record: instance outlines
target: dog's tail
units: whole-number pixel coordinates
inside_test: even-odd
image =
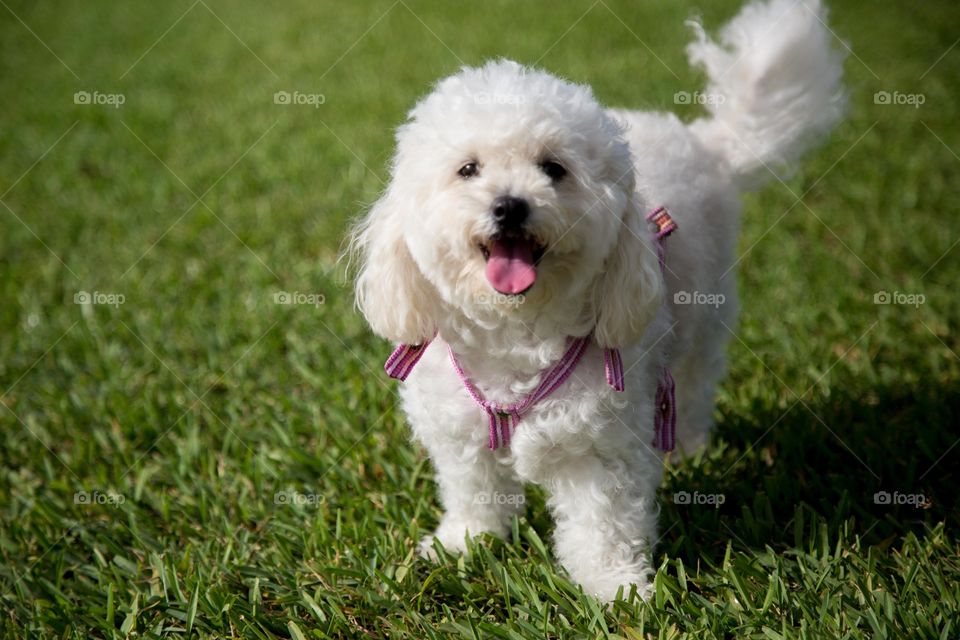
[[[845,97],[841,83],[844,56],[834,46],[832,33],[826,24],[826,11],[819,0],[758,0],[750,3],[721,30],[719,44],[710,39],[698,21],[690,22],[698,39],[686,47],[690,63],[704,67],[708,77],[708,86],[702,100],[712,115],[692,122],[690,128],[707,147],[719,153],[727,160],[738,183],[743,187],[756,186],[775,171],[785,168],[824,137],[840,118],[844,109]]]

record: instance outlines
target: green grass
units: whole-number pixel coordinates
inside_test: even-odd
[[[301,2],[40,3],[6,0],[0,9],[2,118],[0,141],[0,627],[7,638],[235,637],[696,638],[957,638],[960,633],[960,474],[960,296],[960,157],[960,47],[953,48],[960,11],[950,0],[890,1],[879,11],[853,0],[833,1],[833,27],[857,54],[847,64],[850,117],[793,177],[747,197],[741,248],[742,315],[717,409],[719,426],[708,454],[670,467],[664,483],[656,599],[604,608],[573,586],[550,557],[551,524],[540,490],[529,490],[527,510],[508,541],[480,540],[468,557],[445,556],[435,565],[415,557],[413,547],[439,517],[429,464],[414,446],[380,366],[390,347],[372,337],[358,318],[336,259],[347,224],[382,190],[394,127],[432,81],[464,64],[508,56],[590,84],[607,104],[697,112],[695,106],[674,107],[673,92],[698,90],[702,78],[683,62],[684,18],[699,12],[712,27],[733,14],[739,1],[652,3],[630,0],[587,2]],[[925,495],[927,508],[875,504],[877,491]],[[877,290],[923,294],[919,307],[872,304]],[[320,107],[274,105],[280,90],[325,95]],[[876,91],[925,95],[920,108],[874,104]],[[125,96],[122,107],[74,104],[77,90]],[[676,504],[674,492],[723,493],[720,507]],[[279,291],[323,295],[321,306],[273,304]],[[118,306],[73,304],[79,291],[123,295]]]

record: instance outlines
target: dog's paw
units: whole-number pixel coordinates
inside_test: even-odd
[[[603,602],[610,604],[616,599],[621,587],[622,591],[620,598],[624,600],[629,600],[632,589],[636,588],[636,597],[646,601],[650,599],[655,591],[653,585],[649,580],[649,575],[645,572],[630,572],[616,573],[605,572],[603,573],[592,573],[587,575],[571,576],[582,586],[584,592],[594,596]]]
[[[423,537],[420,541],[417,548],[419,557],[432,562],[436,562],[438,559],[438,554],[435,545],[437,539],[434,534],[431,534]],[[442,542],[441,543],[445,551],[455,553],[456,551]]]
[[[418,550],[421,557],[434,561],[438,558],[435,547],[435,540],[439,540],[446,552],[453,553],[465,553],[468,549],[467,539],[484,533],[488,533],[501,538],[505,532],[502,526],[473,520],[460,520],[445,517],[435,532],[422,538],[418,546]]]
[[[618,591],[622,588],[621,599],[628,600],[632,589],[636,587],[636,597],[646,601],[650,599],[654,593],[654,589],[652,584],[646,581],[645,577],[641,576],[624,576],[624,577],[599,584],[590,589],[584,586],[585,591],[591,593],[601,601],[610,604],[617,598]]]

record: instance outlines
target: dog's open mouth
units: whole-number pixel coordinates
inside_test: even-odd
[[[479,248],[486,262],[486,276],[492,287],[500,293],[508,295],[523,294],[533,286],[537,277],[536,268],[545,251],[545,247],[537,242],[535,238],[525,233],[502,233],[491,238],[487,244],[481,244]]]

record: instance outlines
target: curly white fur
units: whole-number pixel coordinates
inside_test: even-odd
[[[690,48],[691,60],[706,65],[711,90],[727,97],[709,118],[686,125],[670,114],[605,110],[588,89],[506,60],[464,70],[438,83],[399,130],[390,187],[353,234],[352,243],[362,262],[357,281],[357,303],[376,334],[395,342],[418,343],[438,336],[400,391],[414,434],[432,457],[445,511],[435,535],[447,549],[464,550],[466,537],[487,531],[503,535],[520,504],[524,481],[543,485],[556,520],[555,550],[565,569],[589,592],[611,601],[621,586],[636,585],[643,596],[650,594],[651,552],[657,540],[655,494],[663,473],[661,455],[652,449],[654,396],[659,369],[668,362],[677,382],[680,448],[688,453],[705,442],[711,424],[715,386],[723,372],[727,330],[737,316],[734,276],[721,277],[733,263],[739,216],[739,191],[766,162],[789,162],[839,118],[841,59],[830,47],[822,9],[816,0],[774,0],[749,5],[723,32],[724,49],[701,36]],[[596,338],[571,379],[524,417],[509,448],[487,450],[486,418],[456,376],[443,347],[450,345],[480,391],[490,400],[508,405],[529,393],[563,352],[567,337],[591,334]],[[499,232],[490,210],[494,199],[505,194],[525,199],[531,208],[523,230],[545,249],[533,287],[520,297],[496,294],[485,274],[484,245]],[[668,207],[681,229],[668,240],[666,277],[661,276],[653,237],[642,215],[660,204]],[[605,384],[600,347],[620,347],[627,372],[625,393],[615,393]],[[677,292],[723,294],[719,306],[675,304]],[[553,181],[540,166],[547,159],[561,163],[569,174]],[[467,180],[457,170],[474,161],[480,172]],[[429,554],[433,535],[421,547]]]

